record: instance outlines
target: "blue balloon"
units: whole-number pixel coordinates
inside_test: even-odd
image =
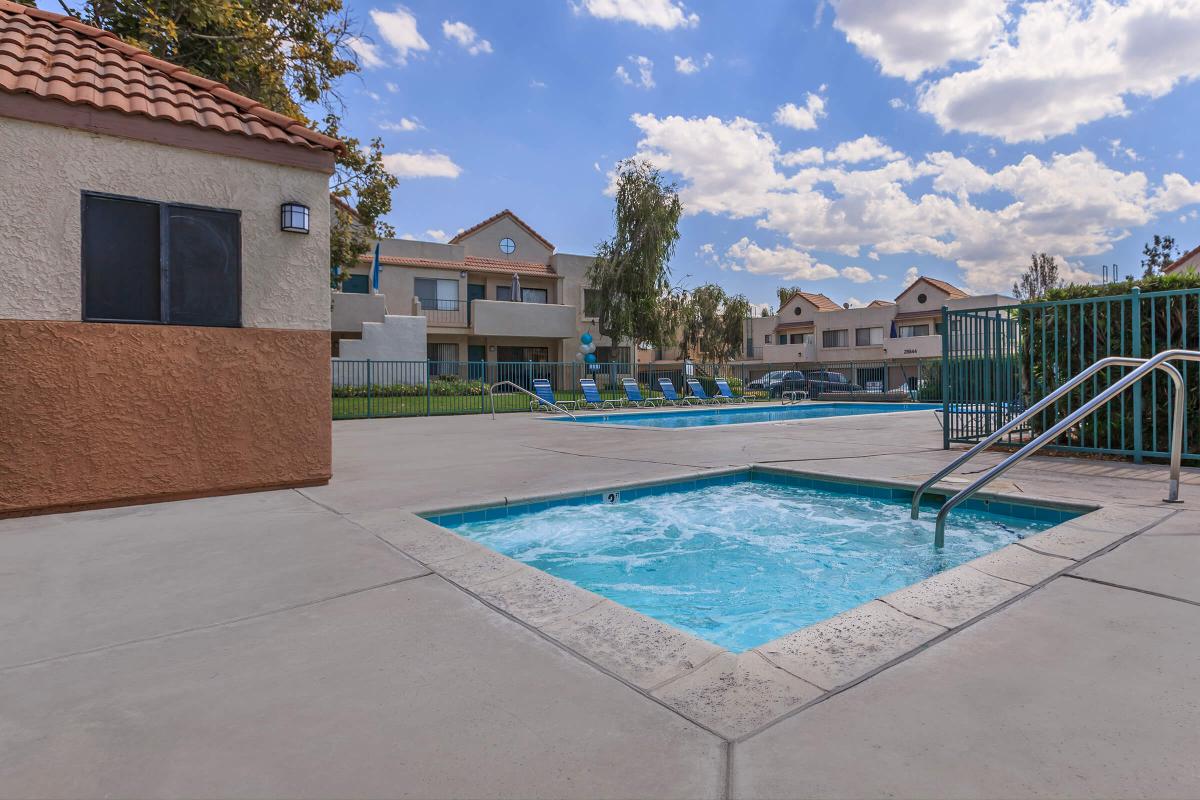
[[[585,358],[586,362],[591,363],[595,363],[597,359],[595,353],[587,353],[584,358]]]
[[[589,344],[593,341],[593,337],[589,332],[585,332],[580,338],[580,341],[584,344]]]

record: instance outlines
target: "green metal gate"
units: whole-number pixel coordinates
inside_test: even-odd
[[[1127,293],[997,307],[955,310],[943,309],[944,444],[977,442],[1089,365],[1106,356],[1146,357],[1171,348],[1200,349],[1200,289],[1143,293],[1135,286]],[[1119,396],[1062,437],[1053,446],[1060,450],[1142,458],[1167,458],[1172,389],[1166,376],[1156,375]],[[1116,366],[1100,373],[1007,436],[1007,444],[1019,444],[1037,435],[1118,379],[1127,370]],[[1188,393],[1184,458],[1200,459],[1200,368],[1181,362]]]

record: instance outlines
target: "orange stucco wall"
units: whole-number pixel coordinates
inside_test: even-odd
[[[318,330],[242,329],[36,321],[0,320],[0,516],[327,482],[331,472],[329,333]]]

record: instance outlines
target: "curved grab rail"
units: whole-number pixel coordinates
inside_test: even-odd
[[[490,385],[487,390],[489,395],[492,417],[494,420],[496,416],[494,404],[494,387],[507,385],[529,396],[539,403],[550,406],[565,414],[573,420],[578,422],[577,417],[563,407],[555,403],[550,403],[532,392],[511,381],[503,381]]]
[[[944,546],[944,531],[946,518],[952,509],[1008,469],[1031,455],[1108,402],[1115,396],[1138,383],[1142,379],[1168,361],[1177,360],[1200,361],[1200,351],[1168,350],[1157,354],[1132,370],[1089,401],[1031,441],[946,501],[938,512],[935,530],[935,548]],[[1182,377],[1173,366],[1168,365],[1175,388],[1175,405],[1172,418],[1171,472],[1167,502],[1178,502],[1178,488],[1183,438],[1183,419],[1186,395]]]
[[[919,519],[919,503],[922,496],[930,487],[981,452],[1000,440],[1003,436],[1021,425],[1030,417],[1058,400],[1099,371],[1115,366],[1136,366],[1144,363],[1149,359],[1128,357],[1113,356],[1100,359],[986,437],[921,484],[914,493],[911,506],[911,519]],[[1164,371],[1174,369],[1168,365],[1158,367]],[[1171,478],[1177,481],[1179,476],[1176,469]]]

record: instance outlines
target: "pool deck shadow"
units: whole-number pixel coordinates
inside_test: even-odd
[[[914,413],[665,431],[549,423],[530,414],[335,423],[335,477],[328,487],[0,521],[0,560],[17,579],[0,585],[0,631],[9,649],[0,667],[0,796],[289,797],[980,797],[1199,796],[1200,603],[1193,568],[1200,554],[1200,472],[1185,469],[1182,506],[1164,506],[1165,467],[1035,456],[992,487],[997,493],[1101,508],[910,587],[741,654],[733,654],[452,534],[414,512],[507,502],[760,465],[854,480],[912,486],[948,462],[932,413]],[[969,468],[974,473],[1002,457],[988,453]],[[944,485],[958,487],[972,475],[958,473]]]

